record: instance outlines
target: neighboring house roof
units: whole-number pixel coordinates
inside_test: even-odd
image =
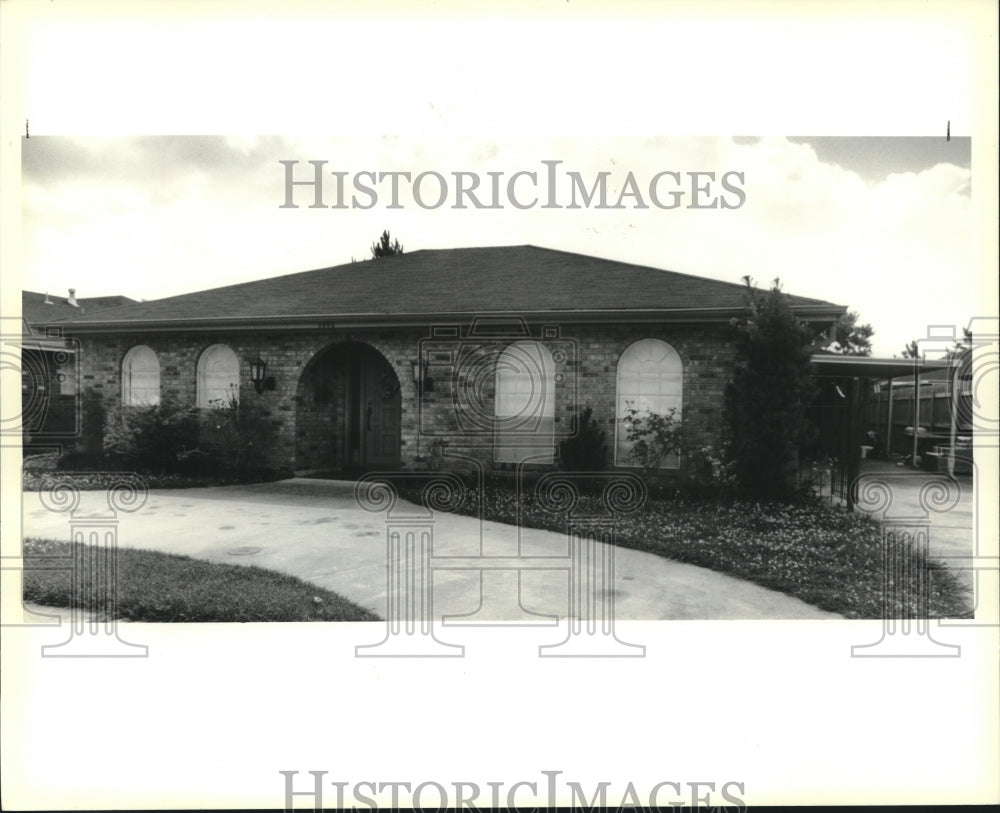
[[[525,245],[519,246],[423,250],[397,256],[286,275],[124,306],[107,313],[82,312],[60,322],[75,331],[125,331],[279,325],[320,326],[426,322],[430,319],[514,314],[526,317],[582,321],[639,319],[700,321],[730,317],[744,309],[743,285],[577,254]],[[840,305],[796,295],[788,298],[801,317],[831,322],[847,309]]]
[[[77,306],[71,305],[68,298],[29,291],[22,291],[22,317],[30,325],[47,324],[57,320],[79,316],[128,304],[136,304],[136,300],[121,295],[83,298],[76,298]]]
[[[120,295],[76,299],[77,305],[71,305],[69,299],[31,291],[22,291],[22,335],[25,349],[56,352],[65,351],[73,352],[73,347],[59,335],[47,335],[42,326],[55,323],[61,320],[137,302],[136,300]]]

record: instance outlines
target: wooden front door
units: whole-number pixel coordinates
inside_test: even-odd
[[[400,441],[401,399],[398,379],[387,361],[374,350],[365,353],[360,366],[359,387],[359,441],[361,464],[365,469],[394,468],[400,465]]]

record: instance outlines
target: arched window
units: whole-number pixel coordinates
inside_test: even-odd
[[[678,354],[669,344],[657,339],[644,339],[631,344],[622,354],[619,360],[617,374],[617,394],[615,464],[622,466],[634,466],[639,465],[630,456],[632,446],[627,437],[627,409],[637,409],[641,416],[648,411],[665,416],[674,408],[674,420],[679,421],[681,417],[682,401],[682,362]],[[674,468],[680,465],[678,455],[673,454],[665,457],[661,464],[661,468]]]
[[[199,359],[197,371],[197,406],[203,408],[224,406],[232,399],[239,399],[239,361],[234,351],[226,345],[217,344],[209,347],[204,351]]]
[[[153,350],[145,345],[138,345],[129,350],[122,361],[122,403],[128,406],[160,404],[160,379],[158,358]]]
[[[524,461],[539,463],[551,462],[554,458],[554,364],[550,351],[541,344],[531,341],[518,341],[504,350],[497,361],[495,381],[495,460],[516,463]]]

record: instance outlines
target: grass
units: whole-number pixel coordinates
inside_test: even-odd
[[[852,513],[816,499],[799,504],[761,503],[745,500],[720,501],[680,497],[651,499],[638,511],[614,520],[615,541],[618,545],[709,568],[791,595],[817,607],[852,618],[966,617],[971,614],[968,591],[942,563],[911,553],[906,585],[894,572],[894,600],[886,612],[884,605],[882,529],[877,521],[862,513]],[[456,512],[487,520],[566,533],[568,516],[545,509],[529,490],[519,498],[510,483],[490,482],[482,493],[466,486],[450,506]],[[582,495],[573,511],[576,517],[608,515],[599,497]],[[923,568],[928,576],[927,605],[917,606],[916,578]],[[424,499],[421,491],[403,481],[397,484],[401,496],[417,503]]]
[[[377,621],[378,616],[333,592],[310,584],[294,577],[257,567],[211,563],[184,556],[120,547],[117,551],[117,598],[115,611],[99,613],[97,620],[119,619],[152,622]],[[27,601],[55,607],[97,607],[102,593],[90,581],[74,590],[70,566],[77,555],[84,574],[98,566],[101,549],[70,542],[27,538],[24,543],[23,597]]]

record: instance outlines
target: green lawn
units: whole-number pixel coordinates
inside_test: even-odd
[[[614,521],[616,544],[712,569],[791,595],[816,606],[852,618],[884,618],[881,526],[870,517],[816,500],[798,504],[762,503],[746,500],[721,501],[680,497],[651,499],[638,511]],[[968,592],[944,564],[912,554],[908,585],[895,584],[898,599],[889,610],[891,617],[967,617],[972,610]],[[566,515],[544,509],[528,488],[519,500],[512,486],[503,482],[490,482],[481,498],[478,490],[466,487],[453,504],[456,512],[510,524],[566,532]],[[606,510],[598,497],[583,495],[574,507],[575,516],[606,514]],[[916,605],[915,578],[925,567],[929,582],[926,610]],[[401,480],[397,485],[402,497],[420,503],[422,492]]]
[[[360,621],[377,621],[378,616],[334,593],[291,576],[257,567],[210,563],[184,556],[120,547],[117,552],[117,610],[114,617],[132,621],[165,622]],[[73,590],[71,565],[75,546],[80,546],[84,573],[94,564],[100,549],[56,540],[26,539],[24,543],[24,600],[60,608],[72,606]],[[81,587],[80,604],[85,607],[95,606],[93,587]]]

